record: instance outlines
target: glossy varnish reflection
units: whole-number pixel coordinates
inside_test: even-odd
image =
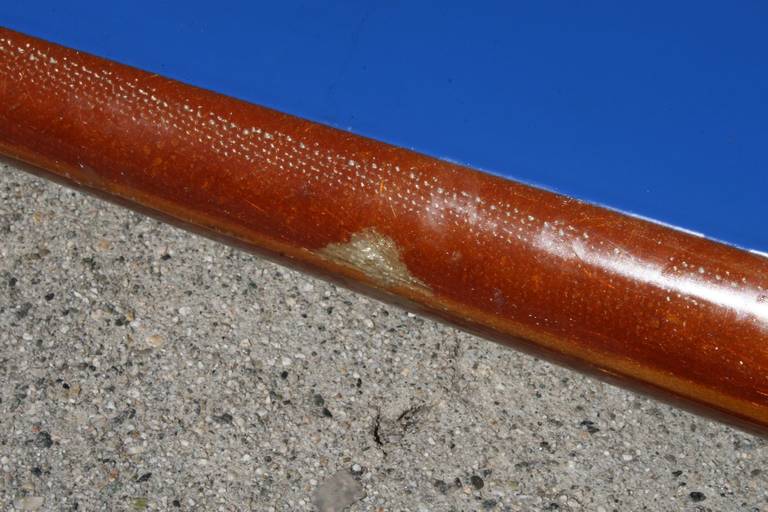
[[[668,228],[253,105],[12,32],[0,29],[0,152],[40,168],[53,177],[241,246],[484,334],[488,337],[700,407],[749,428],[765,432],[768,425],[768,259]]]

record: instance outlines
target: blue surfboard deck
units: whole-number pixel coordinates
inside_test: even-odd
[[[347,1],[330,3],[289,1],[264,3],[244,1],[124,2],[42,0],[33,2],[3,2],[0,6],[0,25],[259,104],[695,232],[754,251],[768,252],[768,230],[765,226],[768,179],[768,3],[645,2],[637,4],[606,2],[557,2],[516,4],[505,2],[391,2]]]

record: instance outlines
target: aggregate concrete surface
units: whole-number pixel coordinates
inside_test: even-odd
[[[2,165],[0,176],[0,510],[517,511],[768,510],[768,446],[764,440],[538,360],[114,206]]]

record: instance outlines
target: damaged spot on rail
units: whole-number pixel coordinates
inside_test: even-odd
[[[369,228],[352,235],[349,241],[344,243],[332,243],[320,250],[319,254],[336,262],[360,271],[380,285],[387,287],[399,285],[431,291],[424,282],[413,276],[402,260],[399,249],[395,241],[388,237],[380,234],[374,228]]]

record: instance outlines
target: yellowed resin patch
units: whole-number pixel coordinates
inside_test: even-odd
[[[424,282],[413,276],[401,258],[400,251],[395,241],[389,237],[379,234],[375,229],[371,228],[354,234],[347,243],[330,244],[319,251],[320,254],[332,260],[360,271],[379,284],[385,287],[396,286],[405,286],[430,290]]]

